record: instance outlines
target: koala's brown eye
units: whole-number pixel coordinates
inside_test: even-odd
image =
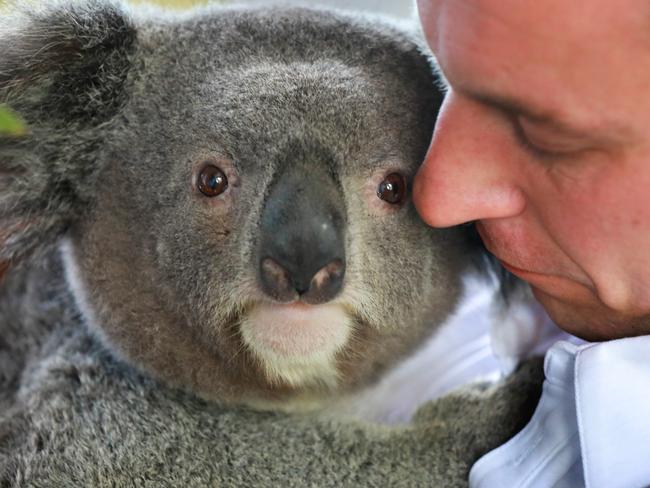
[[[381,199],[392,204],[400,204],[404,199],[407,192],[407,185],[406,178],[402,175],[398,173],[390,173],[380,184],[377,191],[377,196]]]
[[[228,187],[228,181],[226,176],[222,170],[215,166],[211,165],[206,165],[201,171],[198,177],[197,184],[199,191],[208,197],[215,197],[223,193]]]

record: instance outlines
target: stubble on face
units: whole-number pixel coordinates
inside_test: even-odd
[[[548,294],[532,286],[533,293],[537,300],[542,304],[552,320],[567,332],[588,341],[596,342],[650,334],[650,313],[639,312],[638,314],[617,312],[605,306],[596,298],[587,303],[577,304],[573,302],[568,302]]]

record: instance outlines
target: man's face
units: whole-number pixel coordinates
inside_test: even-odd
[[[425,222],[442,227],[478,220],[478,228],[489,250],[512,272],[531,284],[533,291],[555,321],[566,330],[591,341],[650,333],[650,4],[642,0],[574,2],[555,0],[524,2],[516,0],[418,0],[424,30],[449,86],[429,153],[415,181],[415,202]]]

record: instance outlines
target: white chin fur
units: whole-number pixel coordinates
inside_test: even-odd
[[[331,304],[314,306],[294,305],[260,304],[251,311],[241,324],[241,333],[244,341],[261,362],[270,380],[284,382],[296,387],[319,383],[334,386],[338,380],[334,356],[347,343],[352,327],[350,319],[340,306]]]

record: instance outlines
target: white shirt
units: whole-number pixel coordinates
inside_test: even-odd
[[[394,425],[408,423],[418,407],[429,401],[440,397],[454,389],[475,381],[496,381],[510,373],[521,359],[533,355],[543,355],[557,340],[571,337],[558,329],[550,320],[540,306],[534,303],[512,305],[495,317],[494,299],[495,289],[482,280],[469,276],[465,282],[465,296],[456,312],[436,331],[417,353],[413,355],[388,374],[377,384],[345,401],[341,408],[346,413],[372,421]]]
[[[650,335],[600,343],[577,345],[563,341],[559,342],[548,351],[545,361],[546,378],[540,402],[529,424],[517,435],[504,445],[482,457],[473,467],[470,474],[470,488],[510,487],[533,488],[544,487],[633,488],[650,486]]]
[[[377,385],[357,397],[348,410],[366,419],[393,424],[407,423],[418,406],[429,400],[438,398],[456,387],[478,379],[495,381],[509,373],[522,358],[547,351],[545,365],[546,380],[541,400],[531,421],[520,433],[503,446],[487,454],[476,463],[470,473],[470,487],[475,488],[525,488],[554,487],[625,488],[650,487],[650,336],[626,339],[589,345],[558,330],[539,306],[531,303],[514,304],[495,320],[491,308],[495,291],[472,279],[467,282],[466,298],[454,316],[436,332],[419,353],[410,358]]]

